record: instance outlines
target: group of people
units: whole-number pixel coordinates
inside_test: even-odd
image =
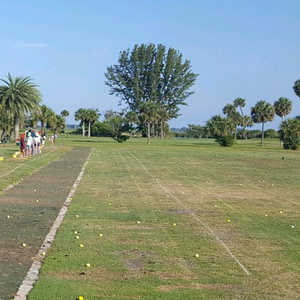
[[[45,145],[46,138],[45,134],[42,134],[38,131],[36,131],[31,129],[26,131],[20,135],[20,149],[21,155],[23,158],[41,153],[41,147]]]

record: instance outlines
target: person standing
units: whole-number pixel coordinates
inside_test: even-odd
[[[25,139],[25,135],[24,133],[20,135],[20,151],[22,158],[25,158],[25,154],[26,144]]]
[[[28,134],[26,144],[26,156],[32,155],[33,139],[31,133],[32,132],[28,132]]]

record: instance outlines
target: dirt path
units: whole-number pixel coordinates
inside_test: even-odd
[[[71,188],[90,152],[90,148],[74,148],[60,159],[51,163],[32,175],[27,177],[19,184],[0,197],[0,296],[0,300],[8,300],[14,295],[32,263],[33,256],[36,255],[66,198]]]

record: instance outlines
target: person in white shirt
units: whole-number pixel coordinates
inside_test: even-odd
[[[33,139],[30,132],[29,132],[27,137],[26,144],[26,156],[32,155],[32,151]]]

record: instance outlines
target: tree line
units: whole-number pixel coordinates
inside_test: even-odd
[[[169,129],[167,121],[179,117],[181,106],[187,105],[186,100],[195,91],[191,90],[198,76],[192,70],[190,61],[183,58],[183,54],[172,48],[168,48],[161,44],[141,44],[134,46],[132,50],[128,49],[120,52],[117,64],[108,67],[105,74],[106,79],[105,83],[109,88],[110,94],[118,96],[124,109],[120,112],[107,112],[104,116],[104,121],[99,121],[100,112],[96,109],[79,108],[75,114],[75,120],[80,121],[82,135],[90,137],[94,133],[104,132],[120,142],[126,140],[126,133],[136,132],[145,136],[150,144],[150,138],[154,136],[163,138]],[[37,86],[30,77],[19,77],[13,78],[9,73],[6,79],[1,79],[0,94],[0,136],[1,140],[6,136],[18,137],[20,127],[29,126],[35,126],[39,121],[43,132],[48,128],[55,133],[64,130],[66,117],[69,113],[65,110],[60,114],[56,114],[51,108],[41,104],[41,95]],[[273,105],[263,100],[259,101],[251,110],[249,115],[245,111],[246,100],[242,98],[237,98],[231,103],[226,104],[223,109],[223,115],[219,114],[212,117],[203,128],[205,134],[216,137],[222,143],[224,139],[233,140],[239,137],[246,139],[248,130],[254,123],[261,123],[261,143],[263,144],[265,123],[273,120],[275,113],[282,118],[280,130],[280,135],[285,147],[289,143],[298,143],[298,119],[286,120],[286,116],[290,113],[292,106],[290,99],[280,97]],[[300,80],[297,80],[292,88],[300,98]],[[293,135],[292,141],[287,142],[286,135]]]

